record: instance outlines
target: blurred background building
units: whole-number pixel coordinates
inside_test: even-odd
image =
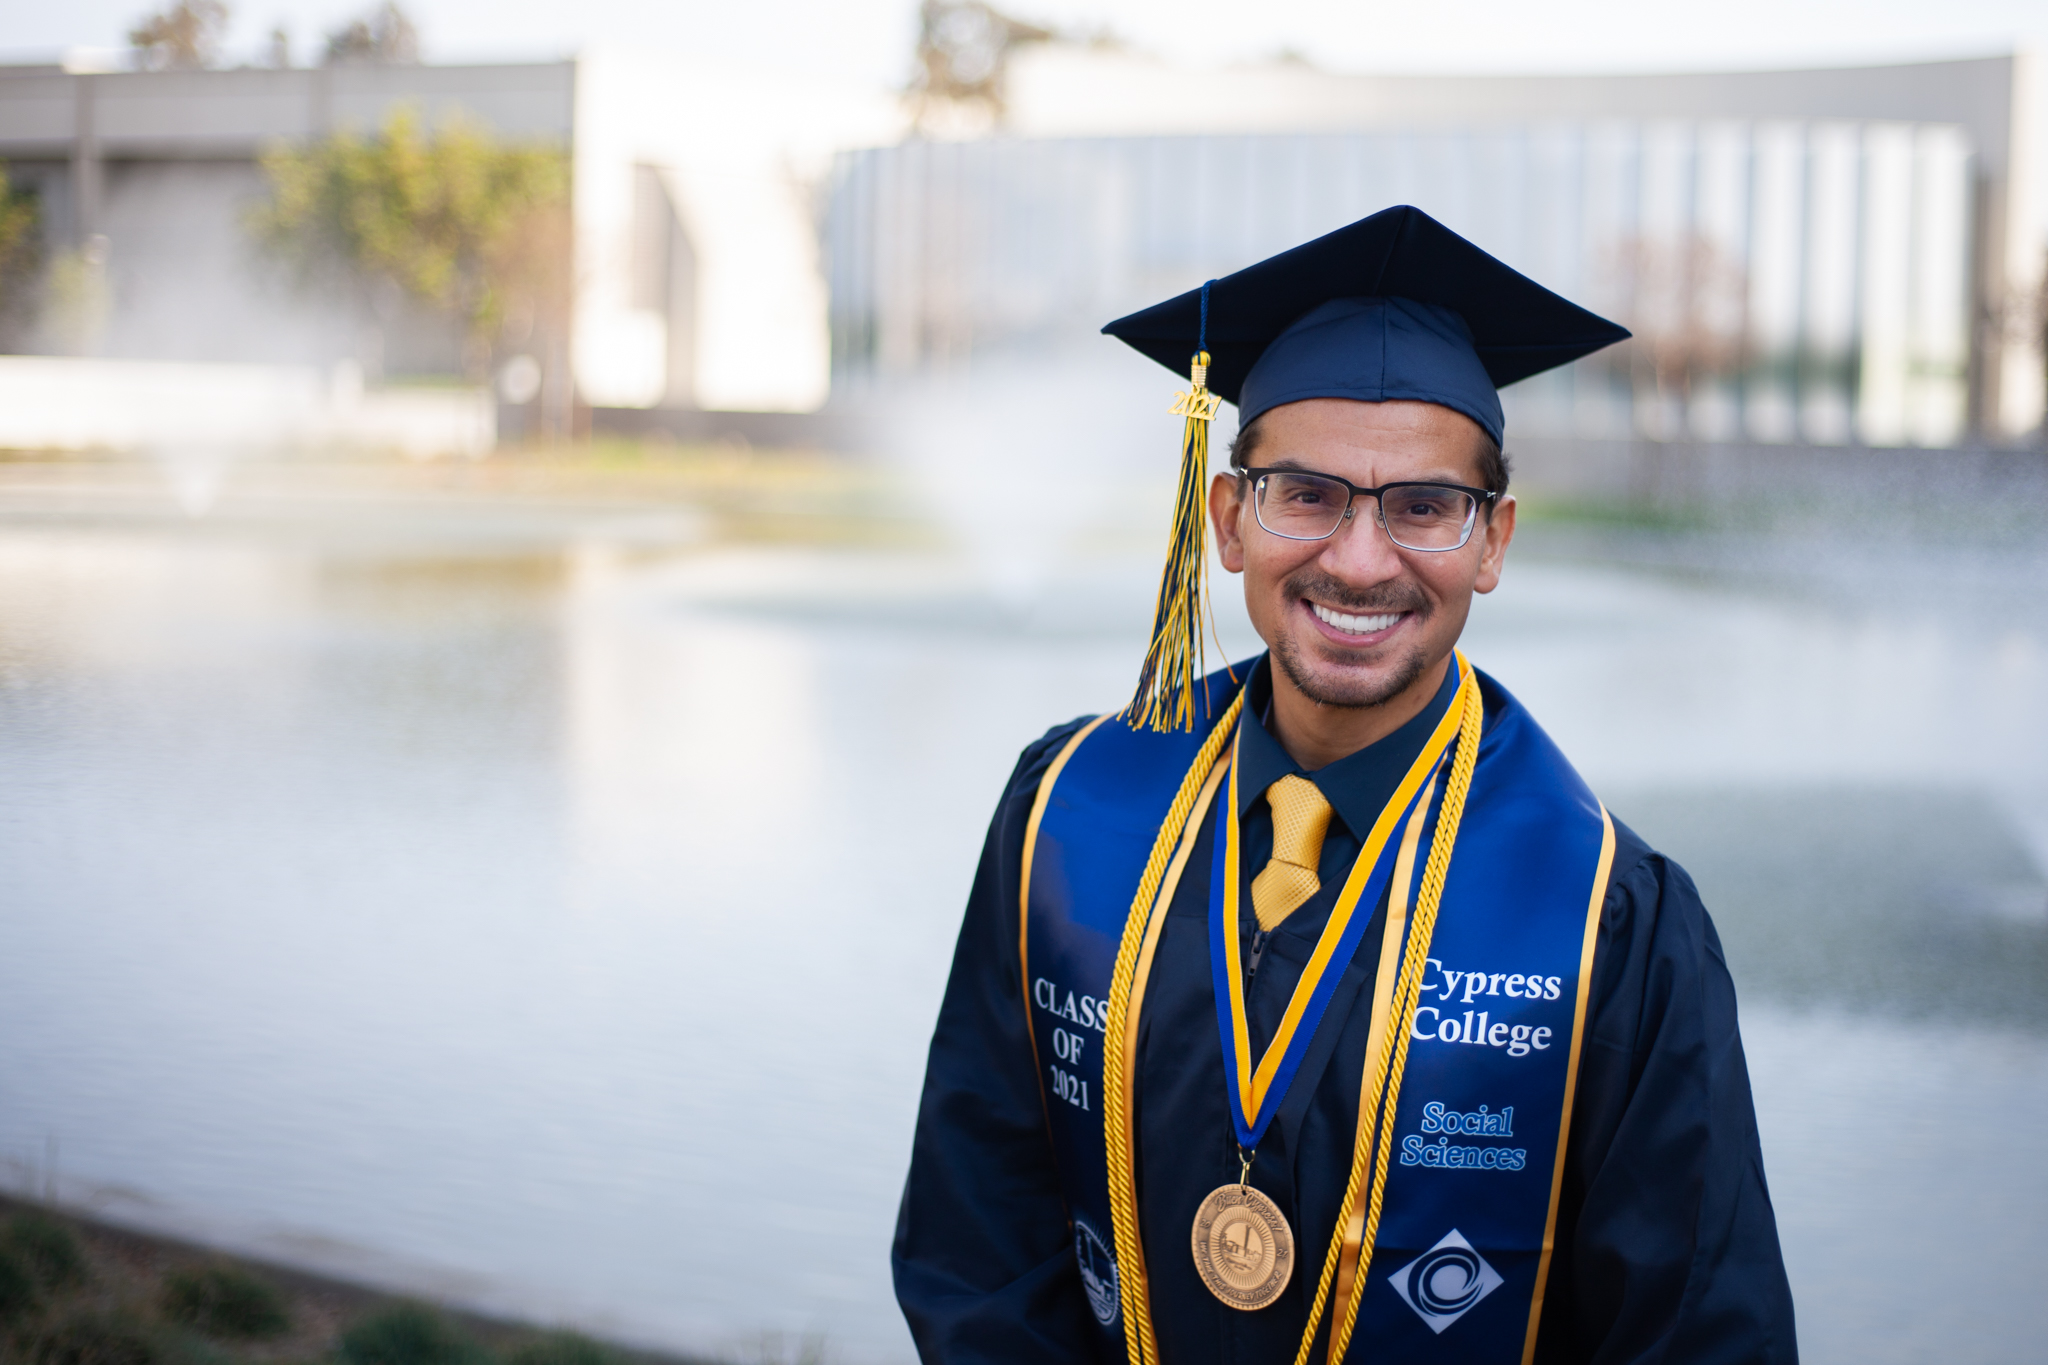
[[[1731,441],[1947,445],[1970,435],[2011,440],[2042,423],[2043,367],[2038,299],[2048,238],[2048,140],[2035,65],[2020,56],[1863,69],[1634,77],[1343,77],[1283,63],[1197,77],[1113,50],[1039,44],[1014,55],[995,132],[972,140],[911,140],[838,158],[827,226],[836,384],[880,383],[987,354],[1072,346],[1112,318],[1395,203],[1416,203],[1527,273],[1634,329],[1634,343],[1510,391],[1511,419],[1519,432]]]
[[[277,69],[92,69],[92,62],[0,68],[0,152],[14,195],[35,201],[39,275],[0,323],[6,350],[96,359],[95,383],[243,394],[266,411],[304,408],[306,393],[361,416],[405,382],[410,412],[473,451],[505,435],[564,434],[583,423],[704,435],[703,409],[825,414],[780,432],[857,445],[834,414],[991,357],[1027,364],[1077,355],[1103,321],[1389,205],[1414,202],[1523,270],[1634,329],[1635,342],[1510,392],[1511,419],[1522,436],[1888,446],[2023,441],[2041,430],[2048,379],[2043,279],[2048,260],[2048,81],[2029,55],[1846,69],[1637,76],[1394,77],[1332,74],[1289,59],[1202,73],[1014,20],[971,0],[927,6],[910,96],[705,71],[643,53],[517,65],[424,66],[406,52]],[[248,225],[266,196],[265,150],[375,133],[398,112],[566,156],[571,179],[566,230],[536,244],[563,297],[508,318],[488,343],[391,287],[321,294],[265,256]],[[55,372],[18,366],[0,382],[22,421]],[[139,372],[135,363],[243,366],[238,372]],[[100,430],[51,410],[73,445]]]
[[[278,143],[307,141],[343,129],[372,131],[401,104],[475,117],[503,136],[569,147],[573,125],[574,65],[445,68],[416,65],[337,65],[281,70],[66,71],[61,67],[0,67],[0,146],[13,187],[36,195],[49,257],[61,261],[69,252],[92,258],[105,271],[112,304],[87,337],[42,336],[52,348],[69,339],[101,356],[180,361],[362,363],[372,375],[461,372],[460,338],[448,321],[393,305],[362,319],[330,300],[303,297],[257,258],[245,223],[250,207],[268,196],[259,156]]]
[[[116,409],[154,401],[156,428],[166,426],[165,389],[200,395],[199,410],[237,401],[272,414],[330,408],[328,427],[352,422],[374,439],[404,427],[428,448],[488,449],[500,418],[518,434],[567,434],[589,408],[814,410],[825,401],[829,363],[812,196],[837,138],[886,137],[901,121],[891,98],[686,70],[629,54],[591,54],[562,62],[461,66],[363,60],[287,69],[92,69],[92,62],[0,68],[0,157],[13,198],[34,204],[32,278],[15,281],[0,351],[74,358],[75,364],[0,367],[0,394],[16,416],[0,445],[124,445],[127,425],[76,410],[82,393],[116,395]],[[553,150],[568,164],[567,229],[529,244],[544,259],[530,265],[567,295],[505,318],[482,376],[461,318],[424,305],[384,279],[358,290],[306,279],[264,247],[253,218],[276,193],[265,155],[345,137],[376,138],[395,115],[417,120],[427,131],[466,128],[496,146]],[[484,379],[495,382],[499,410],[476,416]]]

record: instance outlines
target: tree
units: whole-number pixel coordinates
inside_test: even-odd
[[[417,28],[392,0],[382,5],[328,34],[324,62],[328,65],[409,65],[420,62]]]
[[[1625,300],[1621,311],[1634,335],[1633,345],[1618,349],[1609,365],[1626,363],[1641,411],[1653,413],[1652,430],[1666,430],[1666,405],[1674,409],[1677,430],[1690,430],[1694,401],[1704,386],[1739,375],[1758,358],[1750,355],[1748,305],[1750,281],[1745,267],[1714,242],[1698,234],[1686,233],[1673,237],[1632,236],[1619,242],[1612,258],[1615,280]]]
[[[1005,74],[1010,53],[1020,46],[1058,40],[1056,31],[1011,18],[983,0],[924,0],[920,10],[915,74],[908,92],[915,121],[925,130],[966,120],[981,125],[1000,123],[1005,111]]]
[[[367,299],[387,285],[464,327],[472,370],[482,370],[508,310],[528,318],[556,313],[554,295],[566,288],[566,265],[534,244],[567,241],[558,221],[566,215],[567,159],[555,147],[504,143],[471,123],[455,122],[429,132],[410,108],[399,107],[372,137],[343,132],[304,146],[277,148],[262,158],[272,197],[254,212],[251,225],[258,238],[308,277],[340,282]]]
[[[215,65],[230,12],[222,0],[178,0],[172,7],[143,19],[128,34],[138,66],[145,70],[197,70]]]
[[[39,199],[31,192],[11,188],[4,163],[0,163],[0,350],[9,349],[32,326],[37,303],[36,294],[42,263]]]

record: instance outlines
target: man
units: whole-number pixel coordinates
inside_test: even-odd
[[[1266,655],[1196,683],[1186,659],[1199,596],[1200,541],[1175,546],[1140,696],[1126,711],[1058,727],[1025,751],[990,829],[936,1031],[893,1255],[898,1297],[926,1362],[1131,1361],[1133,1365],[1369,1361],[1794,1362],[1793,1314],[1764,1177],[1730,983],[1712,925],[1688,877],[1605,811],[1519,703],[1456,652],[1473,594],[1494,589],[1515,530],[1496,387],[1596,350],[1627,333],[1535,285],[1412,208],[1388,211],[1105,329],[1172,366],[1194,353],[1180,533],[1189,538],[1213,396],[1239,403],[1241,432],[1206,501],[1223,566],[1239,575]]]

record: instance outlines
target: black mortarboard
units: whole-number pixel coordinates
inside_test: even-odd
[[[1207,476],[1207,426],[1219,399],[1238,404],[1241,428],[1279,404],[1323,397],[1431,402],[1462,412],[1501,444],[1505,424],[1497,389],[1625,340],[1630,333],[1535,283],[1414,207],[1399,205],[1110,324],[1103,330],[1176,372],[1191,364],[1191,384],[1172,409],[1186,418],[1182,465],[1168,563],[1160,585],[1152,639],[1127,719],[1135,727],[1192,728],[1200,657],[1205,565],[1202,486]]]
[[[1439,403],[1471,416],[1498,444],[1504,433],[1497,389],[1626,339],[1629,332],[1542,287],[1415,208],[1399,205],[1110,324],[1102,329],[1178,373],[1198,350],[1210,352],[1207,389],[1240,407],[1241,425],[1271,407],[1305,398],[1412,399]]]

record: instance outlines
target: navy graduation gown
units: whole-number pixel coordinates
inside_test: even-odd
[[[1601,920],[1552,1268],[1537,1349],[1538,1361],[1795,1362],[1792,1306],[1764,1179],[1732,988],[1712,924],[1688,876],[1616,820],[1617,850]],[[1104,1351],[1081,1286],[1035,1074],[1017,963],[1018,880],[1025,824],[1044,769],[1084,720],[1054,729],[1025,751],[1003,796],[984,848],[934,1037],[892,1257],[897,1296],[926,1363],[1095,1361]],[[1298,1275],[1273,1307],[1249,1314],[1221,1305],[1201,1284],[1186,1249],[1189,1223],[1202,1196],[1239,1173],[1216,1031],[1207,937],[1209,833],[1203,834],[1168,912],[1142,1020],[1136,1088],[1140,1219],[1161,1356],[1167,1365],[1286,1365],[1298,1348],[1314,1277]],[[1286,1210],[1304,1247],[1327,1245],[1348,1171],[1384,904],[1379,906],[1258,1159],[1258,1184]],[[1451,696],[1449,683],[1413,723],[1360,753],[1311,775],[1337,810],[1322,854],[1322,890],[1261,943],[1246,1003],[1256,1043],[1264,1045],[1314,944],[1366,826]],[[1257,722],[1269,690],[1263,662],[1251,678],[1242,755],[1247,881],[1270,850],[1271,821],[1258,792],[1295,765]]]

